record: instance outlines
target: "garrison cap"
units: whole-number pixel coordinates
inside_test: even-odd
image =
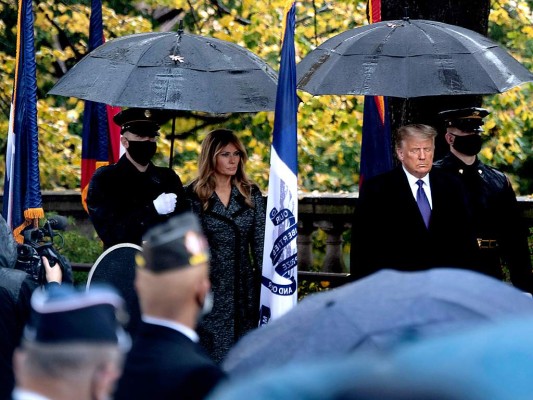
[[[165,110],[134,108],[128,108],[118,113],[113,119],[115,123],[121,127],[121,134],[128,131],[140,136],[153,137],[158,136],[160,126],[168,120],[171,116],[169,111]]]
[[[489,114],[489,111],[483,108],[471,107],[459,109],[449,110],[440,112],[439,115],[445,122],[445,127],[455,127],[465,132],[480,132],[484,129],[480,128],[484,123],[483,118]]]
[[[167,270],[176,269],[199,265],[209,261],[209,249],[196,215],[190,212],[186,212],[174,217],[162,224],[156,226],[148,231],[143,238],[143,252],[136,255],[136,261],[139,268],[143,268],[156,272],[162,272]]]
[[[123,299],[115,290],[107,286],[96,286],[88,290],[79,290],[68,284],[52,286],[47,289],[41,288],[34,291],[31,300],[31,314],[30,319],[24,330],[24,338],[29,341],[46,344],[93,343],[128,344],[129,339],[116,316],[125,311]]]

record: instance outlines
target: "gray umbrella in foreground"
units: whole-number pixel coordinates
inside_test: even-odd
[[[387,350],[403,342],[442,334],[516,315],[533,315],[533,299],[516,289],[498,280],[472,271],[451,268],[414,272],[403,272],[391,270],[382,270],[365,278],[333,290],[309,296],[289,312],[265,326],[257,329],[244,336],[229,353],[223,365],[231,376],[243,375],[261,368],[272,369],[286,364],[374,349]]]
[[[407,20],[385,21],[349,30],[330,38],[306,56],[297,66],[298,88],[314,95],[340,94],[363,95],[378,95],[405,98],[442,95],[476,95],[500,93],[527,82],[533,81],[533,74],[529,71],[500,46],[484,36],[468,29],[435,21]]]
[[[237,44],[213,38],[180,32],[173,32],[133,34],[108,41],[88,54],[61,78],[48,93],[52,94],[89,100],[115,106],[197,111],[209,113],[250,112],[274,110],[277,84],[277,75],[268,64],[253,53]]]

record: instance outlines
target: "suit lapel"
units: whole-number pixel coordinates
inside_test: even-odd
[[[397,170],[397,175],[394,181],[398,182],[397,189],[398,197],[405,209],[405,212],[414,217],[413,224],[420,225],[424,230],[428,230],[427,229],[419,209],[415,198],[414,197],[406,175],[401,166]],[[433,187],[431,186],[432,193],[433,193]],[[430,219],[430,227],[432,225]]]

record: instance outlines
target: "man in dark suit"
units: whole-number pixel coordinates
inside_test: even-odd
[[[136,286],[142,313],[142,322],[136,333],[132,349],[127,358],[123,375],[119,383],[115,397],[116,400],[155,399],[202,399],[226,376],[222,371],[206,354],[197,342],[199,338],[194,329],[202,312],[209,308],[210,290],[208,267],[209,260],[207,244],[197,219],[192,213],[184,213],[151,230],[146,234],[142,253],[137,258]]]
[[[445,173],[432,170],[436,132],[431,126],[415,124],[399,127],[396,139],[396,156],[402,164],[389,172],[377,176],[363,183],[352,226],[351,271],[354,278],[359,278],[370,274],[380,269],[387,268],[409,271],[421,270],[436,267],[456,267],[477,269],[477,247],[466,203],[465,195],[459,182],[453,177]]]

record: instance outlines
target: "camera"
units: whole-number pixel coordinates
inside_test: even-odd
[[[46,284],[45,270],[42,261],[41,257],[46,257],[51,267],[59,267],[62,271],[62,282],[68,283],[72,283],[72,269],[70,263],[54,248],[54,238],[59,236],[62,245],[64,240],[60,233],[54,230],[64,230],[68,223],[66,218],[61,216],[53,216],[44,223],[43,227],[39,228],[27,228],[23,231],[24,243],[17,246],[17,260],[15,268],[24,271],[35,281],[41,285]]]

